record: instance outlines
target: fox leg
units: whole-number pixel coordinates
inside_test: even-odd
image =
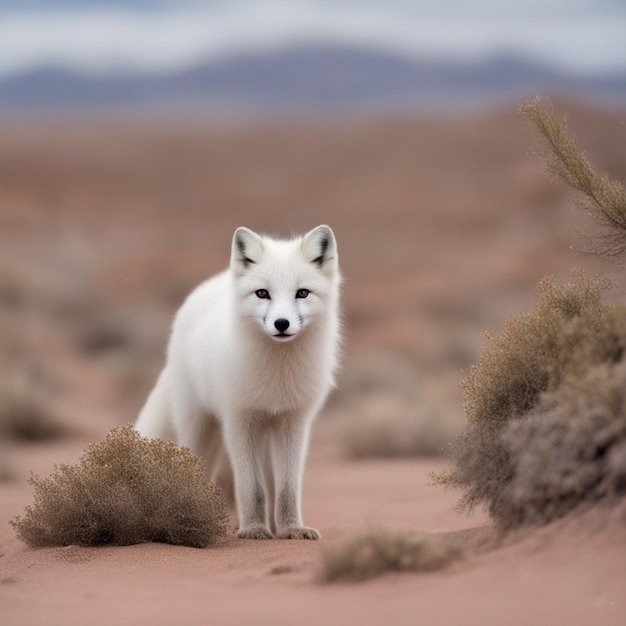
[[[249,426],[243,426],[239,423],[224,422],[224,439],[231,462],[235,483],[235,493],[239,518],[239,526],[238,537],[250,539],[268,539],[272,537],[267,518],[267,502],[262,473],[262,462],[259,438]]]
[[[303,526],[301,508],[301,495],[302,479],[310,429],[310,419],[299,422],[291,422],[286,425],[282,424],[271,432],[271,448],[276,494],[275,508],[274,512],[277,537],[284,539],[318,539],[320,535],[318,530]]]

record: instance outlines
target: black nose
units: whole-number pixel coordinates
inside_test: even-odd
[[[283,318],[278,318],[274,323],[275,328],[280,332],[283,333],[287,330],[290,324],[288,320]]]

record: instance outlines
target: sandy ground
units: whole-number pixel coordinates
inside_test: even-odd
[[[4,123],[0,128],[0,365],[6,385],[25,386],[70,433],[66,438],[39,443],[0,442],[0,623],[5,624],[405,624],[625,624],[626,620],[626,517],[623,508],[600,508],[497,543],[485,513],[468,517],[453,510],[459,495],[429,485],[429,474],[447,466],[443,458],[350,459],[346,454],[345,431],[373,412],[392,423],[397,414],[442,422],[451,433],[459,428],[463,417],[459,380],[481,353],[481,330],[500,330],[506,317],[532,309],[538,281],[549,273],[565,280],[575,265],[593,274],[602,268],[620,281],[624,271],[605,267],[568,249],[589,222],[573,210],[566,190],[553,184],[528,153],[535,140],[514,110],[465,119],[339,119],[289,123],[141,122]],[[281,235],[327,222],[336,230],[344,276],[345,352],[341,385],[316,426],[305,481],[305,522],[322,530],[322,542],[228,540],[207,551],[156,544],[127,547],[29,549],[18,541],[7,521],[32,501],[28,473],[49,474],[55,463],[75,461],[89,442],[99,439],[113,426],[133,420],[160,367],[170,319],[185,294],[199,281],[226,265],[233,229],[240,224]],[[322,585],[316,581],[320,550],[329,543],[373,526],[440,534],[465,531],[466,558],[441,572],[387,576],[361,584]],[[592,161],[613,176],[626,180],[626,162],[620,114],[593,112],[568,104],[572,128]],[[613,296],[623,301],[624,289],[618,286]]]

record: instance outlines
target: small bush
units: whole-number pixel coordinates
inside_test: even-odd
[[[434,415],[420,416],[411,411],[404,411],[396,406],[396,412],[382,410],[377,412],[369,411],[350,419],[342,434],[343,444],[348,456],[355,459],[374,458],[428,457],[441,455],[451,438],[449,426]]]
[[[435,477],[435,482],[463,489],[460,509],[470,510],[479,504],[485,504],[493,518],[504,526],[527,522],[549,521],[585,502],[593,501],[604,494],[626,492],[621,466],[626,438],[626,396],[622,361],[626,344],[626,308],[603,303],[601,296],[606,282],[588,280],[579,271],[574,282],[557,284],[549,278],[541,283],[536,312],[508,320],[502,334],[495,338],[463,382],[468,420],[464,431],[452,444],[453,470]]]
[[[77,340],[78,346],[83,353],[91,355],[95,355],[127,349],[131,346],[132,342],[131,334],[128,329],[121,323],[111,319],[103,319],[95,319],[85,323],[78,333]]]
[[[77,464],[59,464],[48,478],[31,475],[30,482],[34,489],[34,504],[26,508],[24,515],[10,520],[18,537],[32,547],[78,544],[85,546],[110,544],[125,545],[147,542],[159,542],[197,547],[207,547],[229,533],[228,511],[219,489],[206,479],[201,461],[187,449],[168,442],[143,438],[129,425],[113,429],[102,441],[89,446]]]
[[[13,481],[15,479],[15,475],[8,463],[3,459],[0,463],[0,483],[5,483]]]
[[[462,555],[457,544],[424,536],[415,536],[405,532],[380,530],[375,530],[348,539],[322,551],[321,569],[319,576],[323,582],[348,581],[360,581],[381,575],[387,572],[408,572],[431,571],[443,568]]]
[[[28,441],[39,441],[53,439],[63,436],[67,433],[67,429],[58,422],[34,389],[24,388],[12,388],[0,386],[0,438]]]
[[[16,268],[8,265],[0,264],[0,307],[13,310],[18,310],[23,307],[26,297],[23,280]]]
[[[428,395],[432,389],[421,383],[421,376],[415,365],[407,361],[385,355],[361,358],[345,375],[339,392],[333,396],[333,404],[342,408],[342,413],[348,416],[342,421],[340,434],[342,446],[348,457],[357,459],[437,456],[443,454],[447,444],[458,430],[449,418],[443,415],[440,406]]]

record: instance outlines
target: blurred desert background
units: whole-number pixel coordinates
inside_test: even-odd
[[[538,93],[552,97],[558,114],[569,114],[571,131],[596,167],[617,180],[626,181],[624,62],[615,51],[614,82],[595,91],[587,67],[583,84],[546,81],[484,91],[459,106],[441,92],[414,102],[411,89],[368,100],[359,89],[340,100],[283,98],[284,108],[259,96],[259,107],[232,106],[212,87],[218,105],[203,111],[201,91],[148,108],[125,92],[107,102],[51,100],[53,107],[12,95],[17,80],[34,80],[45,101],[46,70],[4,71],[0,87],[0,617],[8,624],[270,624],[405,624],[623,624],[626,616],[626,536],[623,513],[595,511],[510,538],[496,549],[486,513],[467,516],[454,510],[459,494],[430,485],[429,473],[446,468],[445,446],[463,426],[463,392],[458,384],[481,355],[484,331],[500,332],[507,317],[533,310],[539,280],[548,275],[567,280],[575,266],[616,279],[611,298],[624,303],[623,270],[570,249],[594,223],[575,209],[570,190],[553,182],[539,160],[530,154],[537,140],[518,111],[519,104]],[[324,586],[316,582],[320,544],[305,542],[242,542],[233,538],[206,550],[152,544],[127,547],[30,549],[20,543],[7,522],[33,500],[28,473],[49,474],[56,463],[75,462],[89,443],[100,439],[113,427],[134,421],[163,364],[170,323],[182,300],[198,283],[228,265],[232,233],[238,225],[281,236],[303,232],[323,222],[331,225],[337,237],[343,278],[344,349],[339,383],[315,427],[305,479],[304,520],[322,531],[321,545],[373,526],[469,537],[471,556],[441,572],[390,576],[357,585]],[[15,10],[8,1],[0,6],[17,29]],[[277,3],[241,3],[261,13]],[[535,3],[513,3],[532,12]],[[52,84],[65,84],[53,73]]]

